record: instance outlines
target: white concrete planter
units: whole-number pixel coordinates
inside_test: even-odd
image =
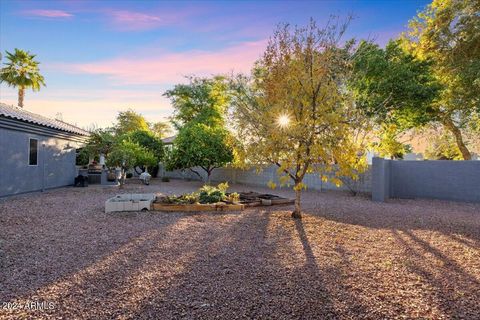
[[[152,203],[155,199],[155,194],[121,194],[109,199],[105,203],[105,213],[113,212],[130,211],[142,211],[151,210]]]

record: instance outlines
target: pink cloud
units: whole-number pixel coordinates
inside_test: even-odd
[[[111,16],[113,24],[122,29],[129,30],[142,30],[154,28],[159,26],[165,23],[164,20],[157,16],[136,12],[126,11],[112,11],[108,13]]]
[[[152,12],[146,13],[124,10],[109,10],[104,11],[106,15],[110,17],[110,24],[116,29],[120,31],[139,31],[153,29],[163,26],[178,23],[191,13],[187,11],[181,13],[175,12]]]
[[[170,84],[184,81],[184,77],[190,75],[205,76],[233,72],[248,72],[252,67],[254,62],[260,57],[266,46],[266,40],[252,42],[246,42],[216,51],[191,51],[179,53],[162,53],[153,58],[121,57],[109,60],[79,64],[58,64],[54,67],[65,72],[82,73],[97,75],[104,75],[116,82],[120,84]]]
[[[40,17],[51,18],[66,18],[73,17],[73,14],[60,10],[52,10],[34,9],[36,10],[32,10],[24,11],[23,13],[24,15]]]

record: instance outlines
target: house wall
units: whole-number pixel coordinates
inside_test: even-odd
[[[75,159],[76,157],[76,148],[79,147],[79,142],[70,140],[66,138],[55,137],[45,134],[26,132],[15,130],[7,129],[0,127],[0,197],[26,192],[37,191],[44,189],[59,187],[73,184],[76,173]],[[38,164],[35,166],[29,166],[29,138],[38,139]]]
[[[480,161],[399,161],[374,158],[373,165],[373,170],[372,199],[375,201],[383,201],[389,198],[425,198],[472,202],[480,202]]]

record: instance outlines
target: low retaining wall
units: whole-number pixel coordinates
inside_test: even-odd
[[[372,199],[375,201],[384,201],[389,198],[425,198],[472,202],[480,202],[480,161],[446,161],[442,160],[434,161],[406,161],[388,160],[374,157],[372,169]]]

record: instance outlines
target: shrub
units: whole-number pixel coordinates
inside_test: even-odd
[[[184,194],[180,196],[172,195],[174,196],[167,196],[161,199],[161,202],[167,204],[194,204],[198,202],[199,200],[198,194],[194,192],[189,194]]]
[[[132,178],[133,177],[133,173],[129,172],[127,173],[126,174],[126,178]]]
[[[234,192],[235,193],[231,193],[227,195],[226,196],[225,200],[230,203],[238,203],[240,200],[240,195],[238,193]]]
[[[77,150],[76,157],[76,165],[79,166],[87,166],[89,163],[89,155],[88,150],[84,148],[81,148]]]
[[[206,185],[199,189],[199,202],[202,203],[213,203],[220,202],[226,199],[226,197],[225,193],[228,188],[228,183],[222,183],[217,186],[218,187]]]
[[[199,202],[199,197],[197,193],[194,192],[190,194],[185,194],[181,196],[180,195],[180,200],[184,202],[184,203],[193,204]]]

